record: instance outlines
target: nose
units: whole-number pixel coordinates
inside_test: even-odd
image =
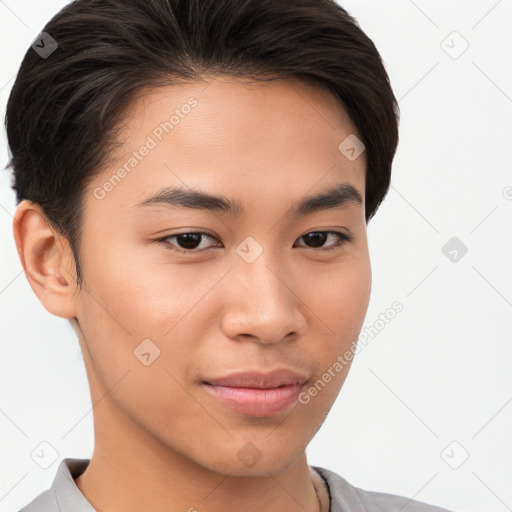
[[[251,264],[241,261],[236,262],[236,267],[230,273],[235,282],[231,280],[224,292],[224,315],[222,321],[222,327],[225,334],[232,339],[251,339],[260,343],[272,344],[301,335],[306,328],[306,320],[303,314],[304,305],[299,297],[294,292],[294,283],[295,277],[281,265],[277,264],[275,259],[266,258],[264,253]]]

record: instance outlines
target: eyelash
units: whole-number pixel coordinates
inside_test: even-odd
[[[216,248],[212,247],[205,249],[190,249],[186,250],[177,248],[169,243],[169,239],[173,239],[179,236],[187,234],[202,235],[208,238],[216,239],[211,235],[204,232],[197,232],[192,231],[188,232],[184,232],[166,236],[155,240],[155,242],[160,242],[165,244],[168,249],[179,253],[190,254],[197,254],[207,252]],[[338,238],[337,242],[326,248],[316,248],[312,247],[308,249],[325,252],[337,249],[348,243],[353,242],[353,237],[343,232],[333,231],[311,231],[298,238],[302,238],[313,233],[332,234]]]

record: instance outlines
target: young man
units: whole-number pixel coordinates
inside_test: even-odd
[[[49,313],[70,320],[78,336],[87,371],[94,414],[95,447],[91,459],[63,459],[51,488],[23,508],[23,512],[124,511],[304,511],[319,512],[438,511],[442,509],[403,497],[358,489],[330,470],[309,466],[304,452],[332,406],[347,375],[370,297],[372,276],[365,228],[388,191],[391,167],[398,140],[398,107],[378,51],[352,18],[332,0],[125,0],[78,0],[67,5],[46,26],[25,57],[9,99],[6,122],[18,203],[13,228],[18,253],[31,287]]]

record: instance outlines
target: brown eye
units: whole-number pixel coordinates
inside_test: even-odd
[[[157,240],[167,245],[168,248],[175,251],[183,253],[199,253],[211,249],[212,247],[199,247],[203,241],[209,239],[214,240],[214,237],[206,233],[200,232],[185,232],[166,236]],[[171,240],[175,240],[179,247],[176,247],[175,243],[171,243]]]
[[[312,245],[313,246],[307,246],[313,249],[318,249],[324,251],[332,250],[337,248],[347,243],[352,241],[352,237],[346,233],[334,231],[314,231],[300,237]],[[329,238],[329,235],[334,235],[336,239],[335,243],[331,244],[326,248],[322,247]]]

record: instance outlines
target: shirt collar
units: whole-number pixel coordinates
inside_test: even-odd
[[[60,510],[64,512],[70,511],[79,512],[96,512],[95,510],[87,500],[74,481],[74,479],[84,472],[91,459],[65,458],[61,462],[57,471],[52,487],[55,493],[56,499],[59,505]]]
[[[345,512],[350,510],[350,512],[367,512],[367,509],[361,500],[355,488],[346,480],[334,472],[324,468],[315,466],[309,466],[321,476],[326,483],[329,492],[330,500],[330,507],[329,512]]]

